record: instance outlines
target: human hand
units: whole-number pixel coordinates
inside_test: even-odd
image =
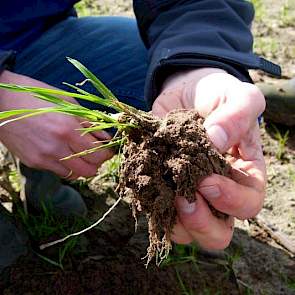
[[[0,127],[0,140],[8,149],[11,152],[19,158],[22,163],[32,168],[47,170],[51,171],[64,178],[71,173],[70,179],[75,179],[80,176],[89,177],[95,175],[98,167],[106,160],[110,158],[114,154],[109,150],[103,150],[78,158],[74,158],[63,161],[59,160],[65,157],[96,146],[95,142],[111,138],[106,132],[99,132],[88,134],[81,136],[81,132],[76,130],[83,127],[81,119],[74,117],[61,114],[48,113],[38,116],[24,119],[10,123]],[[0,110],[4,111],[13,109],[53,107],[53,104],[38,99],[26,93],[15,93],[4,90],[0,90]],[[16,74],[5,70],[0,77],[0,82],[47,88],[53,88],[46,84],[28,77]],[[77,103],[73,98],[65,98],[66,100]]]
[[[222,153],[228,152],[231,156],[229,160],[233,168],[232,179],[215,174],[204,179],[198,187],[197,202],[189,204],[184,198],[178,197],[176,201],[176,206],[178,214],[178,221],[174,228],[172,238],[177,243],[186,244],[195,240],[202,247],[208,249],[222,249],[228,246],[231,240],[233,232],[234,218],[245,219],[255,216],[262,208],[265,193],[266,171],[261,145],[259,130],[257,119],[266,106],[264,97],[258,88],[251,84],[242,82],[222,70],[210,68],[205,68],[176,74],[167,80],[164,85],[161,93],[154,103],[152,109],[154,114],[163,117],[168,112],[174,109],[196,109],[205,119],[204,125],[208,135],[215,147]],[[219,219],[212,214],[207,202],[220,211],[226,213],[230,216],[227,220]]]

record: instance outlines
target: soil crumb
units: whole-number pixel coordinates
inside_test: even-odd
[[[186,198],[190,203],[196,201],[196,188],[203,178],[214,173],[225,175],[229,175],[230,167],[223,156],[215,149],[206,135],[206,132],[202,124],[204,120],[196,111],[177,110],[169,113],[163,120],[153,117],[140,123],[142,128],[136,128],[127,135],[128,141],[123,150],[124,160],[122,164],[120,190],[121,195],[130,195],[132,200],[132,210],[135,218],[141,212],[146,214],[148,221],[150,245],[147,250],[147,265],[154,256],[159,264],[167,256],[171,247],[171,233],[176,220],[175,198],[179,196]]]

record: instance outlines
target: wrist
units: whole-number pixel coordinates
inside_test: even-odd
[[[185,71],[178,72],[171,75],[166,79],[162,86],[162,91],[173,88],[179,85],[180,84],[185,84],[193,82],[195,85],[203,78],[211,74],[218,73],[224,73],[226,74],[227,72],[221,69],[217,68],[211,68],[207,68],[189,69]]]

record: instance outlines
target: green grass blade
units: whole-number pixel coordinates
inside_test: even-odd
[[[49,258],[34,251],[37,256],[46,262],[50,264],[63,270],[63,265]]]
[[[0,88],[3,89],[15,92],[22,92],[34,94],[39,94],[58,95],[68,97],[76,98],[85,99],[85,95],[73,92],[64,91],[64,90],[45,88],[26,86],[24,86],[12,84],[6,84],[0,83]]]
[[[65,157],[59,160],[62,160],[60,161],[68,160],[75,157],[81,157],[95,152],[99,150],[113,147],[118,146],[119,146],[123,143],[121,142],[125,139],[120,138],[119,140],[114,141],[110,141],[109,143],[89,149],[83,151],[78,153],[73,154],[69,156]]]
[[[92,102],[101,105],[105,106],[110,107],[120,112],[124,108],[120,107],[120,103],[116,100],[112,102],[112,101],[101,98],[86,91],[76,86],[64,82],[64,84],[74,89],[80,93],[71,92],[57,89],[43,88],[37,87],[25,86],[10,84],[6,84],[0,83],[0,89],[4,89],[9,91],[29,93],[40,99],[57,104],[61,105],[64,100],[64,104],[72,104],[63,99],[55,96],[56,95],[75,98],[84,100]]]
[[[79,108],[83,108],[87,110],[88,109],[80,105],[67,101],[55,96],[47,94],[43,93],[45,94],[33,94],[33,96],[42,100],[53,103],[60,106],[71,107],[79,106]]]
[[[47,110],[50,108],[46,109],[30,109],[16,110],[0,112],[0,118],[1,120],[6,119],[5,121],[0,123],[0,127],[1,127],[9,123],[23,119],[43,114],[50,112],[52,112],[51,110]],[[7,119],[22,114],[26,114],[12,119],[11,119]]]
[[[98,111],[94,111],[86,109],[81,108],[80,110],[78,104],[76,108],[58,107],[47,108],[31,109],[26,109],[6,111],[0,112],[0,120],[6,120],[0,123],[0,127],[12,122],[39,115],[49,113],[60,113],[68,115],[76,116],[85,118],[92,121],[99,119],[107,120],[110,122],[114,122],[115,119],[108,115]],[[15,116],[19,117],[8,119]]]
[[[68,61],[72,64],[88,79],[89,79],[92,84],[98,91],[98,92],[102,94],[105,99],[112,100],[116,100],[117,102],[117,99],[113,93],[100,81],[97,77],[82,64],[78,61],[74,59],[67,57]]]
[[[91,101],[91,102],[102,105],[108,107],[112,108],[120,112],[123,110],[123,109],[117,101],[115,103],[112,101],[107,100],[92,94],[76,86],[66,82],[63,82],[63,84],[74,89],[78,92],[82,94],[84,94],[84,96],[83,100]]]
[[[137,126],[130,124],[124,124],[116,122],[112,123],[103,123],[97,124],[96,122],[96,125],[91,127],[87,127],[78,129],[76,130],[82,131],[85,133],[87,133],[99,131],[107,129],[114,128],[122,130],[129,128],[136,128]]]
[[[15,110],[5,111],[0,112],[0,120],[6,119],[11,117],[14,116],[20,115],[26,113],[30,113],[35,111],[37,110],[31,109],[23,109],[19,110]]]

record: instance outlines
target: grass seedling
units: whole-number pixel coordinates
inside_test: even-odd
[[[18,203],[16,203],[16,214],[17,218],[19,218],[26,228],[31,240],[35,243],[39,243],[41,241],[45,241],[54,236],[67,235],[71,232],[75,231],[83,227],[87,224],[86,220],[82,218],[77,216],[69,218],[59,218],[57,215],[53,214],[50,204],[45,205],[44,203],[41,203],[41,210],[39,214],[35,215],[27,214],[22,206]],[[38,252],[34,253],[46,262],[63,269],[63,265],[64,259],[68,254],[70,254],[77,244],[78,240],[78,236],[73,239],[69,240],[58,248],[55,254],[54,253],[55,258],[48,257]]]
[[[280,26],[283,27],[293,26],[295,18],[294,17],[293,11],[288,0],[286,0],[284,4],[282,6],[280,11],[280,15],[279,19],[280,21]]]
[[[199,267],[197,263],[198,248],[196,244],[186,245],[182,245],[174,244],[173,250],[167,258],[167,259],[162,262],[161,266],[163,267],[171,265],[175,265],[187,263],[192,263],[192,264],[197,272],[199,272]]]
[[[278,149],[276,154],[276,158],[279,160],[282,160],[285,154],[286,150],[286,144],[288,140],[289,136],[289,130],[287,130],[282,136],[282,134],[279,130],[275,125],[272,125],[273,128],[275,132],[274,135],[275,139],[278,141]]]
[[[178,270],[176,269],[175,268],[177,278],[181,289],[182,294],[185,295],[193,295],[193,292],[190,288],[188,291],[188,289],[185,285]]]
[[[104,148],[117,148],[120,150],[126,141],[126,134],[132,129],[139,127],[139,122],[152,119],[147,114],[123,103],[119,102],[112,92],[91,72],[86,67],[76,60],[69,58],[67,60],[84,75],[85,79],[82,83],[72,85],[68,83],[63,83],[75,91],[70,91],[6,84],[0,84],[0,88],[16,92],[29,93],[39,99],[55,104],[54,107],[35,109],[26,109],[5,111],[0,113],[0,127],[11,122],[31,117],[48,113],[59,113],[83,118],[89,122],[89,127],[85,127],[80,129],[82,136],[91,132],[95,132],[112,128],[117,130],[115,136],[107,142],[101,142],[102,144],[76,154],[69,155],[61,160],[66,160],[75,157],[80,157],[97,151]],[[19,211],[19,215],[28,229],[32,237],[37,240],[44,240],[44,236],[53,235],[56,231],[63,232],[63,228],[51,225],[53,221],[50,214],[45,213],[43,221],[31,219],[23,212]],[[91,110],[79,105],[64,100],[60,97],[70,97],[76,99],[80,99],[92,102],[104,107],[111,109],[118,114],[108,113],[97,110]],[[95,95],[86,91],[79,87],[86,83],[90,83],[98,92],[101,96]],[[92,228],[102,221],[106,215],[104,215],[99,221],[81,232],[68,235],[63,239],[56,242],[65,242],[68,238],[76,236]],[[108,169],[110,171],[117,167],[118,163],[114,161],[113,166]],[[64,257],[66,250],[60,252],[60,257],[59,262]],[[55,244],[54,242],[42,246],[42,249]],[[120,201],[118,199],[111,209]],[[69,248],[66,243],[65,249]]]
[[[103,98],[89,93],[77,86],[66,83],[65,84],[77,92],[71,92],[62,90],[23,86],[7,84],[0,84],[0,88],[17,92],[24,92],[31,93],[35,97],[55,104],[55,107],[35,109],[28,109],[5,111],[0,113],[0,120],[5,120],[0,123],[0,127],[14,121],[48,113],[61,113],[73,116],[79,116],[89,121],[90,127],[84,128],[81,127],[82,135],[90,132],[94,132],[112,128],[119,130],[112,140],[104,144],[82,152],[75,155],[70,155],[63,160],[76,156],[83,156],[103,148],[120,147],[124,142],[123,132],[129,129],[139,127],[133,123],[128,115],[137,117],[141,115],[139,111],[118,101],[111,91],[104,86],[104,84],[79,62],[68,57],[68,59],[75,67],[79,69],[86,79],[83,83],[90,82],[103,97]],[[102,111],[88,109],[82,106],[64,100],[59,96],[64,96],[81,99],[93,102],[99,105],[110,108],[117,112],[126,114],[124,118],[113,114],[108,114]]]
[[[266,9],[262,0],[251,0],[251,1],[255,8],[255,19],[258,21],[263,21],[265,17],[266,13]]]

